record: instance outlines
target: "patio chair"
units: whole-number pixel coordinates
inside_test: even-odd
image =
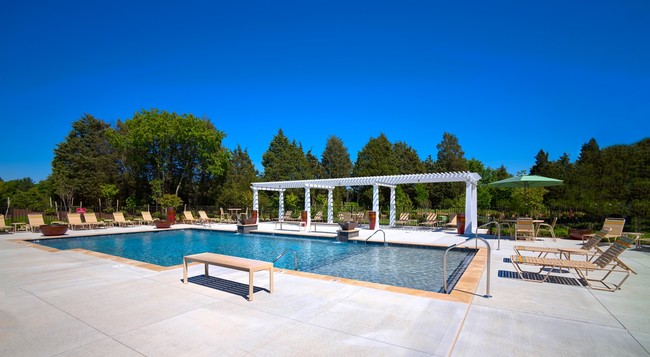
[[[126,220],[122,212],[113,212],[114,221],[118,226],[122,227],[131,225],[132,227],[134,224],[134,222],[130,220]]]
[[[520,235],[527,240],[533,240],[535,236],[535,229],[533,221],[531,218],[518,218],[515,224],[514,239],[516,241]]]
[[[207,215],[206,211],[202,210],[201,209],[198,213],[200,218],[199,219],[200,221],[209,223],[214,222],[216,223],[220,220],[216,218],[212,218]]]
[[[556,241],[556,237],[554,231],[555,226],[557,222],[557,217],[554,217],[554,218],[551,224],[545,223],[540,223],[537,227],[537,236],[540,236],[540,232],[543,231],[548,231],[552,237],[553,241]]]
[[[0,213],[0,231],[3,231],[8,232],[12,231],[12,227],[6,225],[5,219],[4,215],[1,215]]]
[[[235,223],[235,222],[231,217],[224,213],[224,211],[222,207],[220,207],[220,215],[219,222],[224,223]]]
[[[141,219],[142,224],[154,224],[154,220],[150,212],[148,211],[141,211],[142,221]]]
[[[183,222],[185,223],[194,224],[198,222],[198,219],[195,219],[191,211],[184,211],[183,213],[184,217]]]
[[[77,213],[73,213],[71,212],[67,214],[68,224],[74,231],[75,227],[88,228],[92,228],[92,224],[87,222],[83,222],[81,216],[81,214]]]
[[[637,274],[624,264],[617,258],[633,243],[634,239],[624,235],[593,261],[582,261],[563,259],[557,259],[527,256],[517,255],[511,255],[511,261],[520,278],[525,281],[540,282],[545,282],[553,272],[562,271],[563,269],[572,270],[591,288],[597,290],[615,291],[620,289],[623,284],[632,273]],[[527,278],[525,273],[532,273],[522,269],[522,267],[527,265],[541,268],[538,273],[545,277],[540,280]],[[614,273],[620,273],[625,274],[619,282],[605,281]],[[547,270],[546,274],[540,273]],[[595,283],[601,284],[596,287]],[[591,272],[601,272],[596,274]],[[591,273],[588,278],[587,273]]]
[[[426,217],[424,222],[418,223],[423,226],[429,226],[433,227],[437,226],[440,222],[437,218],[437,213],[433,212],[426,213]]]
[[[38,213],[31,213],[33,214],[28,214],[28,220],[31,231],[33,232],[36,230],[40,230],[39,226],[44,225],[45,225],[44,219],[42,214]]]
[[[92,225],[92,227],[96,228],[101,227],[105,227],[107,223],[99,221],[98,221],[95,213],[93,212],[85,212],[87,213],[83,213],[84,221]]]
[[[322,211],[318,211],[314,216],[312,219],[312,221],[317,222],[322,222],[323,220],[323,213]]]
[[[445,228],[456,228],[457,226],[457,214],[451,214],[450,217],[450,221],[445,224]]]
[[[360,222],[362,222],[365,218],[365,211],[359,211],[354,217],[355,221]]]
[[[610,239],[615,238],[621,237],[623,235],[623,231],[625,223],[625,218],[606,218],[603,225],[603,228],[611,228],[610,232],[604,237],[608,240],[608,243],[612,243]],[[583,235],[583,243],[587,239],[594,235],[592,234]]]

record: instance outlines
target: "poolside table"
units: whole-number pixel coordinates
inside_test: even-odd
[[[269,270],[270,286],[269,292],[273,294],[273,263],[231,256],[212,253],[201,253],[199,254],[189,255],[184,257],[183,262],[183,278],[184,284],[188,284],[188,263],[192,261],[202,263],[205,265],[205,276],[209,277],[209,265],[213,265],[243,271],[247,271],[249,274],[249,289],[248,300],[253,302],[253,296],[254,286],[253,281],[255,272],[263,270]]]

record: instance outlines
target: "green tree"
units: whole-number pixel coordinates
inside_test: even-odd
[[[341,139],[335,136],[331,136],[327,139],[324,151],[321,157],[321,161],[324,172],[324,178],[343,178],[350,177],[352,170],[352,162],[347,147],[345,147]],[[345,187],[336,187],[333,192],[333,196],[334,202],[342,202],[346,194]]]
[[[353,169],[353,176],[358,177],[389,175],[394,175],[398,174],[397,168],[394,164],[395,158],[392,145],[382,132],[377,138],[371,138],[358,154]],[[370,208],[372,202],[372,188],[366,187],[359,187],[357,190],[360,203]],[[382,192],[380,202],[389,202],[389,191],[385,189],[380,188]]]
[[[108,212],[113,211],[113,202],[117,195],[118,195],[119,191],[118,187],[114,184],[103,184],[99,186],[99,190],[102,198],[104,198],[104,204]]]
[[[416,174],[425,172],[425,167],[416,150],[404,142],[400,141],[393,144],[393,151],[395,160],[394,164],[397,168],[398,174]],[[401,185],[400,186],[411,202],[424,203],[424,206],[418,206],[422,208],[431,206],[428,198],[424,201],[420,198],[418,200],[415,185],[411,184]]]
[[[106,133],[111,128],[109,124],[88,114],[84,114],[81,118],[72,124],[72,128],[64,142],[58,144],[54,151],[54,158],[52,162],[52,182],[57,193],[63,200],[69,210],[74,200],[90,203],[96,203],[100,197],[100,193],[97,188],[104,183],[114,182],[118,174],[117,157],[112,146],[108,140]]]
[[[429,167],[433,166],[434,172],[451,172],[468,171],[468,166],[467,161],[464,156],[464,153],[457,138],[452,134],[445,132],[441,141],[436,147],[438,151],[435,165],[428,164]],[[450,202],[458,199],[458,197],[464,196],[465,186],[461,183],[443,183],[431,186],[431,201],[440,203],[445,201]]]
[[[242,150],[241,146],[237,145],[236,149],[232,153],[230,162],[227,169],[224,184],[217,200],[218,204],[224,206],[252,206],[252,196],[251,183],[255,181],[257,173],[249,155],[247,149]]]
[[[582,146],[580,154],[576,162],[576,168],[577,174],[575,178],[575,185],[573,189],[576,194],[579,205],[594,212],[598,207],[602,207],[602,202],[596,202],[599,201],[598,195],[601,193],[600,178],[603,172],[603,164],[600,149],[594,138]],[[597,213],[602,215],[602,212]]]
[[[330,136],[327,140],[326,145],[321,157],[321,161],[324,169],[325,178],[341,178],[350,177],[352,170],[352,164],[348,150],[344,145],[341,139],[335,136]]]
[[[291,143],[280,128],[278,132],[271,141],[267,150],[263,155],[262,160],[262,164],[264,168],[264,172],[263,176],[265,181],[280,181],[309,179],[310,175],[309,164],[306,158],[301,145],[293,141]]]
[[[117,127],[112,136],[112,141],[120,153],[120,165],[131,192],[139,199],[151,196],[151,188],[149,184],[152,180],[159,180],[163,192],[174,194],[196,204],[206,203],[210,198],[207,188],[223,176],[229,159],[227,150],[221,146],[225,133],[216,129],[208,118],[200,119],[191,114],[179,114],[151,109],[138,112],[132,118],[122,122],[118,120]]]
[[[325,178],[325,171],[323,166],[316,156],[312,154],[311,149],[305,154],[308,163],[311,174],[311,179],[320,179]]]
[[[392,145],[382,132],[377,138],[371,138],[358,154],[353,169],[353,176],[358,177],[389,175],[395,175],[399,173],[398,169],[395,165],[395,157]]]

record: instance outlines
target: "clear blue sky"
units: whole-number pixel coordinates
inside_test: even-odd
[[[392,142],[405,140],[424,158],[437,155],[436,147],[446,130],[457,136],[467,158],[475,157],[491,168],[504,164],[511,173],[530,168],[539,149],[547,150],[554,161],[565,151],[575,160],[582,145],[594,136],[601,147],[634,143],[650,135],[650,1],[259,1],[4,1],[0,7],[0,117],[2,124],[2,154],[0,158],[0,178],[7,180],[29,176],[37,182],[49,174],[54,147],[65,139],[72,123],[86,113],[111,123],[130,118],[137,110],[155,108],[207,117],[226,134],[225,147],[245,146],[258,168],[269,143],[279,128],[320,157],[327,138],[333,134],[342,138],[353,159],[370,138],[384,132]]]

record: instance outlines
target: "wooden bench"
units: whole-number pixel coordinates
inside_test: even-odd
[[[263,270],[268,270],[270,275],[270,293],[273,293],[273,263],[237,257],[211,253],[201,253],[192,255],[184,256],[183,263],[183,270],[184,284],[188,284],[188,263],[193,261],[205,264],[205,276],[209,277],[209,265],[213,265],[243,271],[249,272],[249,291],[248,300],[253,301],[253,292],[254,286],[253,281],[254,273]]]

